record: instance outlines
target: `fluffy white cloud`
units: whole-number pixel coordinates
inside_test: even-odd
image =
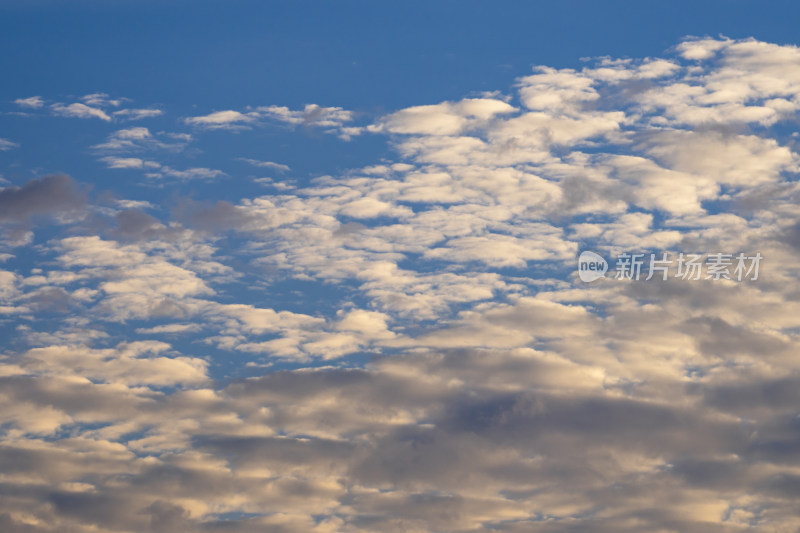
[[[207,115],[187,118],[184,120],[188,124],[213,129],[234,129],[242,127],[256,120],[257,115],[252,113],[245,114],[232,110],[224,110],[211,113]]]
[[[373,131],[385,130],[392,133],[411,134],[446,135],[455,135],[489,120],[495,116],[510,113],[516,110],[512,106],[503,101],[491,99],[466,99],[455,103],[447,102],[435,105],[411,107],[395,113],[384,118],[378,127],[372,128]]]

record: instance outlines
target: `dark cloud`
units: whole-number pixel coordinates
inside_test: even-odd
[[[61,287],[46,287],[35,291],[26,295],[25,300],[27,305],[33,309],[40,312],[54,312],[63,313],[67,312],[74,301],[66,290]]]
[[[252,220],[252,216],[243,209],[225,201],[219,201],[214,204],[199,203],[186,200],[175,209],[173,216],[187,226],[204,231],[213,232],[242,229]]]
[[[789,246],[795,253],[800,253],[800,222],[791,225],[787,228],[780,232],[778,236],[779,240]]]
[[[53,175],[31,180],[21,187],[10,187],[0,190],[0,221],[9,222],[22,222],[36,215],[56,215],[62,213],[81,210],[86,206],[86,196],[71,177],[64,175]]]
[[[757,379],[749,375],[746,369],[741,369],[737,376],[739,379],[732,383],[722,384],[711,383],[701,389],[706,402],[718,409],[730,412],[752,415],[755,411],[766,409],[772,412],[790,411],[795,410],[800,403],[800,376],[791,376],[769,379]]]
[[[194,528],[189,521],[189,514],[184,508],[166,501],[158,500],[142,511],[151,516],[150,529],[153,533],[176,533],[187,532]]]
[[[54,175],[32,180],[20,187],[8,187],[0,190],[0,235],[6,243],[12,246],[18,246],[29,242],[32,235],[30,231],[36,219],[42,217],[81,217],[85,216],[86,196],[73,179],[65,175]]]
[[[165,238],[164,234],[168,231],[160,221],[154,217],[138,209],[127,209],[120,212],[115,215],[116,229],[111,232],[112,236],[120,240],[129,241],[150,240],[160,238]]]

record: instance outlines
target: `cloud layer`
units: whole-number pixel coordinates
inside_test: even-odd
[[[97,93],[67,105],[36,96],[16,100],[26,111],[109,123],[138,118],[137,126],[101,132],[87,152],[110,177],[125,174],[145,185],[244,178],[243,169],[270,172],[250,178],[275,190],[234,200],[153,194],[145,201],[91,192],[63,174],[0,188],[0,226],[5,240],[0,255],[0,323],[11,338],[0,354],[0,530],[12,532],[181,531],[453,532],[506,531],[684,532],[791,531],[799,529],[797,463],[800,305],[796,288],[800,255],[796,136],[792,134],[800,105],[800,49],[757,41],[720,39],[685,40],[664,58],[594,60],[579,70],[538,66],[503,94],[413,106],[370,118],[338,107],[261,105],[176,119],[170,132],[146,121],[165,119],[155,107],[118,109],[128,101]],[[387,139],[395,158],[295,183],[290,176],[296,164],[249,151],[210,169],[189,148],[202,135],[251,135],[269,123],[327,132],[355,143],[368,136]],[[758,281],[578,280],[574,260],[586,248],[610,257],[621,252],[762,253],[764,260]]]

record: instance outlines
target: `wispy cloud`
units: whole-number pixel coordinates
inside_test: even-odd
[[[108,162],[113,162],[117,160],[136,160],[143,161],[141,157],[129,157],[144,152],[152,153],[161,152],[177,153],[183,151],[191,139],[191,135],[173,134],[165,132],[151,133],[147,127],[133,127],[118,130],[109,135],[105,141],[91,147],[94,152],[102,156],[101,160]],[[152,162],[148,162],[150,169],[159,166]],[[111,168],[124,168],[115,166]]]
[[[88,105],[96,107],[118,107],[128,99],[122,98],[111,98],[108,94],[99,92],[86,95],[80,98],[82,101]]]
[[[150,108],[146,109],[124,109],[112,112],[114,117],[119,117],[126,120],[138,120],[160,116],[164,114],[163,110]]]
[[[82,103],[73,103],[68,105],[60,104],[53,104],[52,109],[54,113],[61,116],[86,119],[93,118],[97,118],[106,121],[111,121],[111,117],[106,112],[101,109],[89,106]]]
[[[283,172],[289,171],[290,167],[286,165],[273,162],[269,161],[264,161],[248,158],[244,158],[240,157],[238,160],[245,162],[253,166],[261,168],[268,168]]]
[[[105,93],[93,93],[80,97],[80,102],[66,103],[56,102],[49,105],[51,111],[54,115],[77,118],[97,118],[109,122],[113,120],[128,121],[140,120],[157,117],[163,115],[163,110],[155,108],[119,108],[131,100],[127,98],[113,98]],[[30,110],[41,109],[45,107],[45,99],[39,96],[33,96],[26,98],[19,98],[14,101],[18,106]]]
[[[6,151],[19,147],[19,144],[9,140],[0,138],[0,151]]]
[[[109,168],[122,169],[141,169],[145,168],[152,169],[161,168],[160,164],[156,162],[144,160],[140,158],[107,156],[102,158],[102,161],[106,162]]]
[[[158,173],[149,174],[149,177],[161,177],[165,176],[172,177],[182,180],[186,180],[203,179],[208,180],[226,176],[226,173],[220,170],[201,167],[196,167],[179,170],[167,166],[163,166]]]
[[[37,96],[32,96],[32,97],[16,99],[14,102],[21,107],[27,108],[36,109],[40,108],[44,106],[44,101],[41,97]]]
[[[354,113],[338,107],[324,107],[314,104],[308,104],[301,110],[292,110],[284,106],[264,106],[249,110],[245,113],[233,110],[217,111],[207,115],[185,118],[184,123],[207,129],[226,129],[235,131],[251,128],[256,125],[267,122],[274,122],[297,126],[327,128],[326,132],[333,133],[346,138],[359,134],[363,129],[354,127],[344,127],[345,123],[353,120]]]
[[[314,104],[308,104],[301,110],[292,110],[284,106],[274,106],[258,107],[257,110],[260,115],[270,119],[295,125],[326,127],[340,127],[346,122],[353,120],[353,113],[338,107],[324,107]]]

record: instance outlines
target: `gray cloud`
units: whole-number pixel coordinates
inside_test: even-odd
[[[35,215],[55,215],[82,209],[86,204],[86,195],[79,188],[76,182],[67,175],[53,175],[31,180],[21,187],[8,187],[0,190],[0,221],[20,222],[26,220]]]

